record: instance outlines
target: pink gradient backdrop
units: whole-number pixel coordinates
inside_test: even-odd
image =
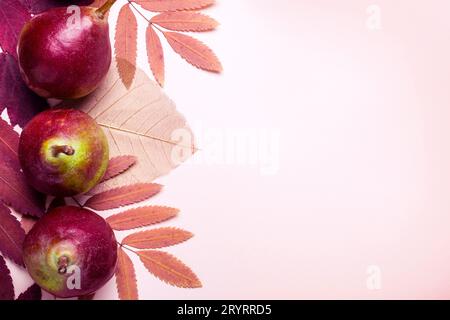
[[[181,208],[181,216],[171,224],[193,231],[197,236],[189,242],[169,250],[191,266],[203,281],[204,289],[184,290],[170,287],[149,276],[137,260],[141,298],[150,299],[232,299],[359,298],[365,299],[394,298],[450,298],[450,80],[450,3],[444,0],[416,1],[313,0],[219,0],[219,5],[206,11],[222,22],[218,32],[197,36],[213,47],[224,63],[225,73],[219,76],[199,72],[171,53],[167,54],[167,92],[194,128],[212,129],[247,128],[274,129],[280,132],[280,168],[276,175],[262,176],[255,166],[186,164],[158,181],[166,185],[165,191],[152,202]],[[382,10],[382,31],[371,31],[366,28],[367,6],[377,4]],[[366,267],[376,264],[381,269],[382,285],[381,290],[368,290]],[[113,281],[98,294],[96,298],[116,298]],[[147,70],[143,40],[139,62]],[[210,147],[206,142],[197,157]],[[141,23],[141,40],[144,31]]]

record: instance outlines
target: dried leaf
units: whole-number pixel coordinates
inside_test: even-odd
[[[177,53],[188,62],[198,68],[208,71],[220,73],[223,69],[221,64],[214,52],[202,42],[194,38],[184,34],[173,32],[163,32],[168,42],[175,52]]]
[[[163,27],[169,30],[178,31],[191,31],[195,32],[204,31],[210,31],[215,29],[219,25],[217,21],[210,17],[196,12],[165,12],[152,17],[151,22]]]
[[[24,215],[21,217],[20,224],[25,233],[26,234],[30,233],[29,232],[34,226],[38,220],[37,219],[30,216]]]
[[[131,167],[137,162],[137,158],[134,156],[124,155],[126,156],[120,156],[110,159],[106,172],[102,180],[102,182],[106,181],[115,177],[121,174],[126,171]]]
[[[133,154],[139,159],[138,163],[125,173],[96,187],[94,191],[98,192],[126,184],[151,181],[167,173],[189,158],[195,150],[193,134],[187,125],[183,116],[177,112],[173,103],[161,90],[159,86],[154,82],[141,70],[137,69],[136,77],[131,87],[128,91],[120,79],[116,68],[112,67],[106,79],[94,93],[83,99],[64,103],[62,107],[75,107],[90,114],[103,128],[108,138],[110,147],[110,156],[116,156]]]
[[[22,252],[22,248],[23,242],[25,238],[25,232],[21,227],[19,221],[12,215],[10,209],[2,205],[0,205],[0,251],[5,256],[11,259],[11,260],[19,265],[23,266]]]
[[[120,207],[133,204],[147,199],[155,195],[161,191],[162,187],[161,185],[152,183],[143,183],[139,184],[131,185],[117,188],[100,193],[93,196],[86,201],[85,206],[89,207],[95,210],[106,210]]]
[[[133,81],[136,71],[137,45],[137,22],[134,13],[133,13],[129,4],[127,4],[121,8],[116,26],[115,41],[115,54],[118,71],[121,78],[126,88],[130,87]]]
[[[22,79],[17,61],[11,54],[0,53],[0,114],[6,107],[12,126],[18,125],[22,127],[35,115],[48,107],[48,104],[46,100],[38,96],[28,88]]]
[[[216,0],[134,0],[132,1],[142,6],[144,9],[155,12],[173,11],[188,10],[193,10],[205,8],[214,4]]]
[[[13,130],[13,128],[4,120],[0,119],[0,160],[7,163],[12,166],[18,170],[20,170],[20,167],[18,159],[18,154],[19,136],[17,132]]]
[[[38,217],[42,216],[44,212],[45,197],[34,190],[28,185],[24,176],[20,170],[20,166],[17,153],[19,137],[17,133],[4,121],[0,119],[0,200],[7,205],[11,206],[18,212]]]
[[[0,300],[14,300],[15,293],[14,292],[14,288],[10,272],[3,257],[1,255],[0,258]]]
[[[41,300],[42,298],[42,293],[41,288],[36,284],[34,284],[27,289],[27,290],[20,294],[17,300]]]
[[[139,249],[157,249],[161,248],[175,245],[186,241],[193,237],[193,234],[187,231],[181,229],[170,227],[162,228],[144,231],[136,233],[129,235],[123,239],[122,244],[133,247]]]
[[[0,45],[4,52],[7,52],[17,58],[17,53],[16,49],[18,41],[19,35],[23,26],[31,17],[31,15],[23,4],[16,0],[2,0],[0,3]]]
[[[149,64],[153,74],[157,82],[163,87],[165,82],[165,72],[164,55],[162,45],[160,39],[151,24],[147,28],[146,35],[147,55]]]
[[[130,258],[122,248],[118,248],[118,258],[116,274],[116,283],[118,291],[119,297],[122,300],[138,300],[138,293],[136,276],[134,267],[132,262]]]
[[[114,230],[120,231],[133,229],[151,225],[166,221],[174,217],[178,214],[179,210],[174,208],[155,206],[147,206],[129,210],[106,218],[107,221]]]
[[[173,256],[165,252],[152,250],[140,251],[137,252],[140,258],[147,270],[161,280],[173,286],[184,288],[198,288],[202,286],[200,281],[196,275],[192,271],[192,270],[179,260]]]

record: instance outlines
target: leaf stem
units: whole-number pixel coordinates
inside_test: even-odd
[[[164,33],[164,31],[158,26],[149,20],[134,4],[134,2],[130,0],[127,0],[131,7],[136,11],[137,11],[139,15],[145,19],[149,24],[162,33]]]
[[[117,241],[116,241],[117,243],[120,247],[125,249],[137,255],[139,255],[136,251],[121,243]]]

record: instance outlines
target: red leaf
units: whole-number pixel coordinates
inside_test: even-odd
[[[210,17],[196,12],[165,12],[154,16],[151,20],[151,22],[159,25],[167,29],[175,31],[210,31],[215,29],[219,25],[217,21]]]
[[[193,65],[203,70],[220,73],[223,69],[221,64],[214,52],[202,42],[196,39],[184,34],[173,32],[163,32],[166,38],[170,45],[174,50],[176,52],[188,62]]]
[[[205,8],[214,4],[216,0],[134,0],[132,1],[142,6],[144,9],[155,12],[173,11],[188,10],[193,10]]]
[[[134,156],[124,155],[126,156],[118,156],[111,159],[110,160],[105,174],[102,180],[102,182],[106,181],[115,177],[126,171],[133,166],[137,162],[137,158]]]
[[[0,257],[0,300],[14,300],[14,296],[15,296],[13,284],[12,279],[10,275],[10,271],[7,266],[5,261],[1,255]]]
[[[193,234],[187,231],[170,227],[162,228],[150,230],[143,231],[129,235],[123,239],[122,244],[133,247],[139,249],[156,249],[175,245],[186,241],[193,237]]]
[[[16,49],[18,41],[19,36],[23,26],[31,17],[31,15],[23,4],[16,0],[2,0],[0,4],[0,45],[5,53],[7,52],[17,58],[17,53]]]
[[[200,281],[196,275],[192,271],[192,270],[175,257],[165,252],[152,250],[140,251],[137,252],[140,258],[147,270],[161,280],[173,286],[184,288],[198,288],[202,286]]]
[[[46,100],[38,96],[29,89],[24,82],[21,77],[18,64],[15,58],[11,54],[0,53],[0,114],[6,107],[11,124],[15,127],[16,123],[22,127],[35,115],[48,107],[48,104]]]
[[[5,256],[9,258],[16,263],[23,266],[22,252],[22,248],[23,242],[25,238],[25,232],[21,227],[19,221],[13,216],[8,208],[0,204],[0,250]]]
[[[147,199],[155,195],[161,191],[162,186],[158,184],[148,183],[140,183],[142,184],[137,184],[113,189],[97,194],[88,199],[84,206],[90,207],[95,210],[106,210],[120,207],[133,204]]]
[[[143,207],[129,210],[109,217],[106,220],[114,230],[122,231],[123,230],[128,230],[158,223],[168,220],[174,217],[178,214],[179,210],[174,208],[155,206],[146,206],[148,207]]]
[[[0,119],[0,160],[8,163],[12,166],[18,170],[20,170],[20,167],[18,159],[18,154],[19,136],[17,132],[13,130],[13,128],[7,123],[4,120]]]
[[[41,300],[42,298],[42,293],[41,288],[36,284],[34,284],[27,289],[27,290],[20,294],[17,300]]]
[[[153,74],[157,82],[163,87],[165,82],[165,69],[163,48],[162,47],[161,42],[157,34],[153,28],[151,24],[147,28],[146,35],[147,55],[150,66]]]
[[[118,291],[119,297],[122,300],[138,300],[138,293],[136,276],[134,267],[132,261],[122,248],[118,248],[118,258],[116,276],[116,283]]]
[[[115,54],[117,66],[120,77],[126,88],[130,88],[134,78],[136,71],[137,45],[137,22],[134,13],[133,13],[129,4],[127,4],[121,8],[116,26],[115,41]]]

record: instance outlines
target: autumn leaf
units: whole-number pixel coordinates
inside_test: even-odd
[[[7,52],[17,58],[17,53],[16,49],[18,41],[19,35],[23,26],[31,17],[31,15],[23,4],[16,0],[2,0],[0,3],[0,45],[4,52]]]
[[[156,33],[152,25],[149,24],[146,31],[146,37],[147,55],[149,64],[156,81],[163,87],[165,82],[165,72],[164,55],[162,45],[160,39]]]
[[[109,142],[111,157],[133,154],[139,159],[138,163],[121,175],[97,186],[93,191],[98,192],[127,184],[152,181],[157,178],[168,173],[190,157],[195,151],[193,134],[182,115],[176,111],[174,103],[163,93],[161,88],[142,71],[138,68],[132,85],[129,90],[124,86],[115,67],[111,67],[106,79],[94,93],[83,99],[64,103],[62,107],[74,107],[91,115],[104,130]]]
[[[19,138],[17,133],[4,121],[0,119],[0,200],[7,205],[12,207],[17,211],[21,213],[39,217],[43,215],[45,202],[45,197],[34,190],[28,185],[24,176],[20,169],[17,152],[18,148],[18,142]]]
[[[169,30],[178,31],[194,31],[192,32],[209,31],[214,30],[218,25],[217,21],[210,17],[196,12],[165,12],[154,16],[151,20],[151,22],[156,24]]]
[[[41,300],[42,298],[42,293],[41,288],[36,284],[34,284],[31,286],[25,291],[18,296],[17,300]]]
[[[164,32],[164,35],[170,45],[176,53],[177,53],[188,62],[198,68],[208,71],[219,73],[223,70],[222,66],[220,62],[214,52],[202,42],[194,38],[184,34],[173,32]]]
[[[137,45],[137,22],[134,13],[133,13],[129,4],[127,4],[121,8],[116,26],[115,41],[115,57],[119,74],[126,88],[130,88],[134,78],[136,71]]]
[[[137,160],[138,159],[134,156],[127,155],[123,156],[120,156],[110,159],[107,169],[103,178],[102,181],[103,182],[113,178],[121,174],[126,171],[135,164],[136,164]]]
[[[123,239],[122,244],[133,247],[139,249],[157,249],[161,248],[175,245],[186,241],[193,237],[193,234],[187,231],[176,228],[170,227],[162,228],[144,231],[132,234],[127,236]]]
[[[202,286],[200,281],[190,268],[175,257],[165,252],[152,250],[140,251],[137,252],[140,258],[147,270],[161,280],[173,286],[184,288],[198,288]]]
[[[1,255],[0,258],[0,300],[14,300],[15,293],[14,292],[14,288],[10,272],[3,257]]]
[[[155,195],[161,191],[162,187],[161,185],[152,183],[140,183],[142,184],[128,185],[130,186],[121,187],[106,191],[95,195],[88,199],[84,206],[90,207],[95,210],[106,210],[120,207],[133,204],[147,199]]]
[[[133,209],[110,216],[106,220],[113,229],[120,231],[133,229],[151,225],[166,221],[174,217],[178,214],[179,210],[173,208],[157,206],[148,206],[144,207]]]
[[[23,266],[22,252],[22,248],[23,242],[25,238],[25,232],[21,227],[19,221],[13,216],[8,208],[0,204],[0,251],[7,257],[19,265]]]
[[[22,127],[38,113],[49,107],[46,100],[38,96],[28,88],[22,79],[17,61],[11,54],[0,53],[0,114],[6,107],[12,126],[18,125]]]
[[[216,0],[134,0],[132,1],[142,6],[144,9],[155,12],[173,11],[186,10],[193,10],[205,8],[214,4]]]
[[[122,248],[118,248],[118,258],[116,274],[116,283],[118,291],[119,298],[122,300],[138,300],[138,293],[136,276],[134,266],[130,258]]]

